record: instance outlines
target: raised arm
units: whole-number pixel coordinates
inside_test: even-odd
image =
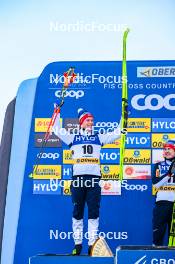
[[[52,127],[52,132],[60,138],[65,144],[69,145],[73,142],[74,136],[74,135],[69,133],[66,129],[61,127],[60,118],[60,112],[59,112],[56,117],[54,124]]]

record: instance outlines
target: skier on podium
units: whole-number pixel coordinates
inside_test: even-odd
[[[165,233],[168,226],[168,233],[170,233],[171,222],[172,218],[173,206],[175,199],[175,163],[174,165],[175,159],[175,140],[168,140],[163,147],[163,151],[164,161],[156,163],[153,170],[152,179],[153,186],[157,188],[156,199],[155,206],[153,212],[153,245],[158,246],[163,246],[163,242]]]
[[[82,250],[83,234],[83,220],[85,203],[87,203],[88,209],[88,254],[90,255],[91,250],[94,243],[98,237],[99,221],[99,214],[101,194],[101,188],[99,183],[101,178],[100,163],[100,151],[102,146],[109,143],[112,143],[121,136],[120,125],[112,132],[103,134],[93,133],[94,119],[93,115],[89,112],[83,109],[79,109],[78,112],[79,125],[80,129],[78,134],[71,134],[65,129],[60,127],[60,114],[58,115],[53,128],[54,133],[65,143],[69,146],[72,153],[72,157],[74,161],[73,166],[73,172],[72,179],[71,188],[73,207],[73,213],[72,222],[73,234],[75,246],[72,252],[72,255],[80,255]],[[79,181],[79,186],[75,186],[75,182]]]

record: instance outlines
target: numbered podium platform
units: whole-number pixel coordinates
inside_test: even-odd
[[[29,259],[29,264],[175,264],[175,248],[162,247],[142,246],[121,246],[116,249],[116,257],[97,257],[81,256],[75,257],[77,256],[70,256],[50,254],[40,255],[34,256]]]
[[[114,264],[114,258],[112,257],[98,257],[80,256],[76,256],[50,255],[37,255],[39,256],[34,256],[29,259],[29,264]]]
[[[142,246],[121,246],[116,249],[116,253],[115,264],[175,264],[175,248],[162,247]]]

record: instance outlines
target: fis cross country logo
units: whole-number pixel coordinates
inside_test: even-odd
[[[164,97],[158,94],[153,94],[146,96],[148,95],[143,94],[139,94],[134,96],[133,96],[131,100],[131,104],[133,108],[140,111],[149,110],[155,111],[160,109],[165,108],[168,110],[174,111],[175,109],[175,94],[169,94]]]
[[[134,264],[146,264],[147,263],[146,256],[146,255],[142,257],[137,260]]]
[[[143,77],[147,78],[160,77],[158,78],[167,77],[175,77],[175,66],[167,66],[165,67],[159,66],[155,67],[137,67],[137,77],[143,78]]]

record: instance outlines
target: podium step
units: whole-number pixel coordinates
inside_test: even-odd
[[[34,256],[29,259],[29,264],[114,264],[114,258],[112,257],[98,257],[80,256],[73,256],[57,255],[45,254],[47,255]]]
[[[29,259],[29,264],[175,264],[175,247],[163,247],[141,246],[121,246],[116,249],[116,257],[90,257],[85,255],[79,256],[71,256],[51,254],[47,254],[34,256]]]
[[[115,264],[175,264],[175,248],[169,247],[163,247],[143,246],[121,246],[116,249],[116,255]]]

